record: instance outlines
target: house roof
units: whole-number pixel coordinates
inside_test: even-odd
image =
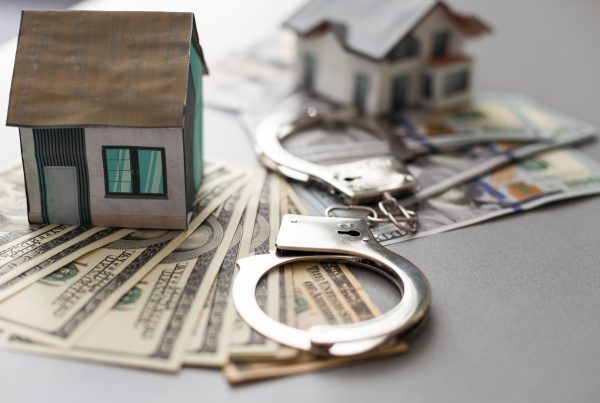
[[[76,11],[23,11],[22,16],[8,109],[7,125],[35,127],[70,126],[167,127],[183,127],[190,58],[190,42],[202,59],[193,13]]]
[[[491,31],[484,23],[475,17],[463,15],[455,12],[442,2],[434,0],[311,0],[283,24],[301,35],[308,35],[319,28],[328,27],[338,36],[344,46],[350,50],[373,59],[381,59],[387,56],[394,47],[436,7],[441,7],[465,34],[469,36],[476,36]]]

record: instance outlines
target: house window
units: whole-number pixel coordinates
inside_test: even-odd
[[[418,40],[414,36],[410,35],[400,42],[392,51],[389,56],[390,60],[394,61],[400,59],[413,57],[418,55],[420,48]]]
[[[117,147],[103,147],[106,195],[128,195],[145,197],[160,196],[166,196],[165,165],[164,148]]]
[[[446,31],[441,31],[443,32],[438,32],[434,34],[433,50],[433,58],[445,56],[448,51],[448,47],[450,35],[450,33]]]
[[[423,74],[421,77],[421,94],[423,98],[427,99],[431,99],[432,95],[432,79],[430,74]]]
[[[451,95],[463,92],[467,89],[468,85],[469,77],[469,73],[465,70],[456,72],[446,75],[444,82],[444,95]]]

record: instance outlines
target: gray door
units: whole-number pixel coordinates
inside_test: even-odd
[[[408,79],[406,75],[401,75],[393,78],[392,85],[392,111],[399,111],[405,108],[407,104],[408,94]]]
[[[354,105],[359,113],[364,113],[365,109],[366,100],[368,91],[368,78],[365,74],[359,73],[355,75],[354,90]]]
[[[46,206],[49,223],[55,223],[73,225],[80,225],[77,178],[77,172],[75,167],[71,166],[48,166],[44,168],[46,192]]]

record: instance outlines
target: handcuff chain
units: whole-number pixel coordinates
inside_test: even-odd
[[[383,192],[383,200],[378,202],[379,214],[376,209],[368,206],[358,205],[331,205],[325,210],[325,215],[329,217],[334,217],[333,212],[337,210],[367,212],[366,220],[369,225],[384,223],[392,223],[399,229],[408,233],[415,233],[418,229],[418,219],[415,211],[406,208],[399,203],[397,199],[388,192]],[[380,212],[384,216],[380,218]]]

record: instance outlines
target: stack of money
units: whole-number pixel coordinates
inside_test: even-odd
[[[399,354],[407,350],[409,344],[402,340],[358,357],[320,358],[281,345],[252,330],[236,313],[230,293],[238,258],[272,251],[282,214],[321,214],[329,203],[340,203],[325,192],[292,183],[259,167],[234,168],[212,162],[207,169],[204,185],[197,197],[188,231],[173,231],[75,227],[61,225],[27,226],[17,219],[6,218],[0,236],[0,345],[12,349],[96,362],[163,371],[177,371],[184,366],[221,368],[230,383],[243,383],[339,366],[362,360]],[[600,166],[572,148],[549,151],[507,166],[419,203],[421,231],[410,237],[389,225],[374,228],[374,232],[384,246],[469,225],[499,216],[533,208],[552,201],[600,193]],[[345,264],[305,262],[289,265],[270,272],[262,281],[256,291],[257,300],[266,313],[283,323],[305,329],[317,324],[342,324],[367,320],[382,313],[350,269]],[[433,173],[442,175],[473,161],[469,153],[461,158],[429,158],[427,169],[415,170],[417,177]]]
[[[304,204],[286,180],[257,166],[238,168],[212,163],[207,168],[203,187],[197,197],[188,231],[89,228],[60,225],[30,226],[23,223],[23,212],[7,212],[0,238],[0,345],[12,349],[96,362],[172,372],[185,366],[222,368],[227,379],[233,383],[246,382],[326,368],[367,358],[402,353],[408,346],[402,341],[360,357],[337,359],[318,358],[281,345],[252,330],[237,314],[231,300],[230,291],[236,272],[235,260],[246,256],[266,253],[273,248],[282,215],[287,213],[308,214]],[[369,319],[381,313],[348,267],[342,264],[296,264],[273,270],[257,287],[257,300],[269,315],[284,323],[303,328],[318,324],[342,324]],[[20,199],[23,188],[15,185],[5,196]]]
[[[197,195],[187,231],[147,230],[27,224],[24,191],[20,166],[0,174],[0,345],[10,349],[123,366],[173,372],[185,366],[219,368],[231,383],[241,383],[313,371],[403,353],[409,348],[406,340],[399,339],[367,354],[342,358],[316,357],[279,344],[252,330],[237,314],[230,295],[238,258],[273,251],[281,217],[286,213],[323,215],[327,206],[341,202],[318,188],[291,182],[263,168],[212,162],[207,164],[203,186]],[[520,96],[501,94],[479,95],[464,109],[441,113],[406,113],[391,122],[393,133],[403,144],[402,150],[391,150],[388,144],[359,132],[311,131],[284,144],[293,153],[309,161],[326,164],[397,152],[420,185],[418,191],[400,202],[418,211],[420,231],[408,235],[389,223],[372,228],[379,242],[386,246],[474,224],[501,216],[528,210],[555,201],[600,193],[600,165],[570,146],[595,137],[594,127],[547,109]],[[269,272],[257,286],[256,298],[264,312],[281,322],[304,330],[318,324],[343,324],[368,320],[383,313],[358,280],[354,269],[343,264],[306,262],[290,264]],[[332,107],[294,89],[290,44],[285,41],[255,48],[245,55],[237,55],[221,71],[227,72],[207,89],[207,105],[235,113],[232,118],[241,119],[252,139],[256,124],[264,115],[280,108]]]

